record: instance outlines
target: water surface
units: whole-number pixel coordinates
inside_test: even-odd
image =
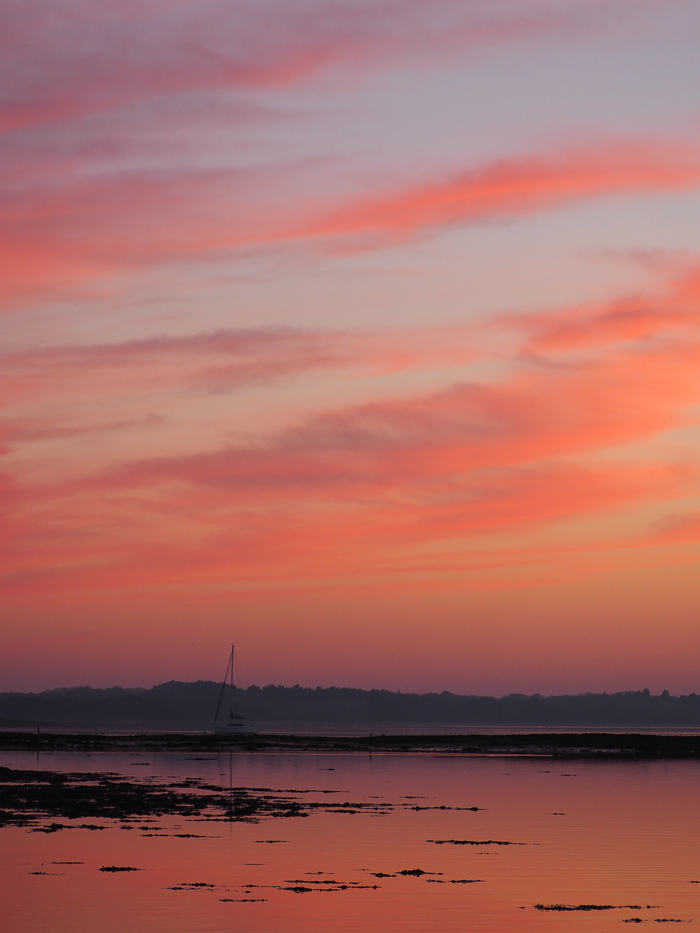
[[[376,804],[378,809],[358,812],[351,807],[312,811],[307,818],[265,820],[257,823],[195,821],[166,816],[140,822],[90,821],[108,827],[102,831],[73,828],[50,834],[12,827],[0,830],[1,909],[8,931],[70,933],[239,931],[304,933],[373,931],[620,931],[641,925],[657,929],[660,921],[700,923],[700,865],[696,813],[700,765],[692,761],[565,761],[546,758],[245,752],[216,755],[156,753],[0,753],[0,764],[12,767],[80,771],[114,771],[143,780],[195,777],[212,784],[272,788],[309,801]],[[536,907],[593,905],[615,909],[582,911],[541,910]],[[111,865],[140,868],[135,872],[107,873],[98,869]]]

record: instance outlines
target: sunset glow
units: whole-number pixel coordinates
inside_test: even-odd
[[[2,13],[3,139],[0,293],[1,676],[5,691],[220,678],[230,642],[236,641],[241,684],[333,685],[496,694],[636,690],[697,692],[700,506],[700,99],[697,75],[698,7],[683,0],[433,0],[236,0],[29,3]]]

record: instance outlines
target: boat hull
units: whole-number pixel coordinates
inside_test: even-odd
[[[259,731],[247,723],[231,722],[219,725],[214,728],[214,733],[218,735],[256,735]]]

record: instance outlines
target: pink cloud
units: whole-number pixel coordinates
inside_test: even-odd
[[[429,9],[418,0],[375,0],[371,3],[348,0],[330,5],[318,0],[270,0],[262,6],[254,0],[226,4],[213,0],[188,0],[177,5],[149,0],[137,5],[124,0],[110,4],[65,2],[58,8],[29,0],[7,11],[0,51],[2,84],[8,90],[0,125],[3,129],[64,120],[93,111],[104,111],[158,96],[226,90],[245,91],[278,88],[303,81],[328,68],[341,66],[347,70],[376,68],[408,52],[428,56],[534,36],[579,32],[587,18],[578,11],[563,12],[556,2],[540,3],[537,10],[524,11],[496,1],[485,5],[481,0],[434,0]]]
[[[604,309],[597,308],[576,310],[565,319],[552,320],[550,315],[542,315],[540,319],[542,323],[541,332],[532,340],[532,347],[537,350],[566,351],[606,344],[639,340],[694,327],[700,319],[698,312],[675,308],[665,308],[663,302],[655,305],[643,300],[632,299],[615,302]]]
[[[345,336],[306,332],[289,328],[263,328],[198,333],[180,337],[158,337],[99,345],[63,345],[0,355],[0,389],[6,402],[39,397],[51,390],[54,395],[71,394],[94,394],[98,391],[114,391],[138,384],[154,384],[161,388],[175,384],[185,384],[236,387],[287,376],[293,373],[328,367],[341,367],[357,360],[358,351]]]
[[[632,140],[612,143],[587,150],[573,150],[535,156],[503,159],[438,182],[409,188],[392,195],[375,195],[336,211],[309,231],[316,236],[376,236],[399,240],[419,230],[500,219],[511,219],[587,199],[620,194],[676,191],[700,185],[700,151],[684,145],[675,146]]]
[[[87,489],[41,507],[42,521],[15,521],[15,533],[24,545],[4,558],[4,589],[10,592],[40,585],[52,591],[90,590],[125,586],[162,587],[223,582],[283,581],[346,579],[359,575],[380,579],[392,574],[414,574],[413,585],[421,586],[425,574],[448,574],[489,568],[521,568],[541,561],[548,550],[533,542],[529,556],[519,548],[484,550],[474,543],[483,535],[529,529],[672,493],[679,476],[666,468],[609,464],[592,469],[552,463],[528,470],[503,471],[500,475],[476,477],[436,503],[405,495],[360,501],[345,509],[321,487],[314,508],[304,509],[290,499],[290,488],[281,489],[277,505],[272,511],[258,511],[253,500],[242,510],[230,513],[232,502],[227,490],[161,486],[156,498]],[[587,549],[581,544],[559,550],[560,563],[575,565],[578,552]],[[433,543],[442,545],[437,553],[430,548]]]
[[[688,543],[695,544],[700,543],[700,514],[696,511],[687,511],[674,513],[654,523],[650,529],[650,538],[666,542],[677,543]]]
[[[373,248],[445,227],[511,220],[593,198],[623,194],[645,194],[685,190],[700,186],[700,152],[692,146],[629,140],[582,150],[572,150],[500,160],[426,184],[412,184],[391,193],[378,191],[330,210],[317,198],[308,198],[303,205],[290,196],[292,179],[299,179],[310,166],[268,166],[260,170],[112,173],[56,185],[20,188],[8,197],[4,220],[0,227],[0,246],[7,257],[0,280],[0,301],[24,293],[34,294],[112,273],[186,259],[191,260],[217,257],[243,249],[276,249],[301,245],[311,249]]]
[[[521,327],[529,336],[526,352],[555,354],[562,352],[586,350],[635,341],[665,340],[682,338],[695,340],[700,322],[700,273],[693,263],[655,295],[636,295],[615,299],[607,303],[524,315],[506,315],[501,320],[502,327]]]
[[[622,355],[582,369],[538,370],[511,377],[496,385],[460,384],[431,395],[382,401],[317,416],[260,446],[231,448],[174,458],[154,458],[117,466],[95,482],[117,487],[158,486],[169,481],[223,490],[233,503],[315,500],[352,501],[358,497],[404,494],[428,499],[460,493],[460,478],[485,470],[520,468],[554,458],[587,456],[610,447],[640,442],[685,423],[684,410],[694,404],[700,390],[700,343]]]
[[[47,397],[90,398],[134,391],[161,392],[174,386],[211,391],[232,390],[321,370],[344,370],[355,367],[371,373],[383,374],[423,366],[463,363],[472,359],[477,353],[472,335],[466,329],[444,328],[366,332],[301,330],[289,327],[269,327],[197,333],[176,337],[163,336],[123,342],[89,345],[61,345],[0,354],[0,394],[6,407]]]
[[[560,350],[581,343],[569,337],[543,340],[539,349],[550,366],[520,362],[518,348],[499,378],[480,383],[460,381],[438,391],[412,393],[310,415],[270,435],[241,444],[179,455],[135,458],[40,481],[22,475],[21,420],[9,424],[8,442],[18,445],[0,488],[2,507],[12,533],[4,542],[9,590],[43,579],[46,587],[166,586],[176,580],[193,582],[335,579],[408,573],[421,565],[436,573],[465,572],[483,557],[482,536],[501,536],[492,560],[520,575],[529,560],[516,536],[527,529],[529,547],[545,548],[546,532],[564,522],[586,517],[591,541],[606,547],[606,523],[621,511],[641,505],[674,514],[674,503],[699,493],[700,477],[694,456],[659,440],[667,432],[695,424],[700,388],[700,322],[682,318],[698,295],[698,276],[692,269],[665,289],[668,319],[644,316],[643,338],[637,325],[610,329],[608,306],[587,310],[588,327],[601,330],[601,340],[587,340],[588,356],[571,366],[559,358]],[[38,399],[49,393],[52,369],[60,381],[86,367],[85,391],[101,368],[128,375],[135,363],[163,365],[163,379],[173,378],[171,364],[189,356],[196,361],[229,356],[235,365],[261,367],[265,378],[293,373],[298,366],[344,366],[350,360],[382,366],[393,337],[370,353],[371,336],[252,331],[164,338],[109,347],[59,348],[13,360],[22,372],[34,366],[41,374]],[[624,544],[630,562],[636,549],[693,542],[697,523],[692,514]],[[581,309],[550,312],[518,320],[525,344],[568,326]],[[571,570],[593,565],[574,548],[559,560]],[[405,339],[410,363],[421,362],[420,339]],[[25,435],[31,438],[32,423],[24,421]],[[653,307],[640,297],[635,307]],[[626,304],[612,305],[624,316]]]

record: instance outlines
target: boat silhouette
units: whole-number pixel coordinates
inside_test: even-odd
[[[234,654],[234,645],[231,645],[231,651],[214,719],[213,730],[215,734],[229,735],[244,734],[257,734],[258,730],[246,722],[245,718],[234,711],[234,687],[233,676]],[[218,716],[228,687],[229,709],[228,721],[221,723],[217,723]]]

